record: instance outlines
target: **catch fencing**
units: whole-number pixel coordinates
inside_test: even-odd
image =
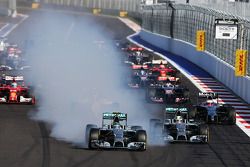
[[[250,22],[241,17],[236,16],[228,13],[210,9],[186,4],[170,4],[166,3],[161,5],[144,6],[142,16],[143,24],[142,22],[142,27],[147,30],[155,33],[170,37],[188,42],[195,45],[196,43],[196,30],[204,30],[206,33],[206,51],[216,56],[234,67],[235,61],[235,57],[236,49],[241,49],[250,50]],[[215,39],[215,19],[239,19],[238,33],[239,31],[237,40]],[[247,70],[249,76],[250,72],[250,66],[248,63]]]
[[[230,2],[223,0],[218,2],[213,0],[205,0],[199,1],[189,0],[189,4],[185,4],[188,0],[176,0],[175,3],[169,2],[156,5],[143,5],[141,0],[41,0],[41,3],[76,7],[80,8],[95,9],[102,9],[101,13],[110,14],[118,14],[119,11],[127,11],[129,16],[135,18],[140,21],[142,21],[142,28],[152,32],[188,42],[195,45],[196,41],[196,30],[206,30],[206,51],[216,56],[234,67],[235,61],[235,55],[236,49],[241,49],[250,50],[250,45],[249,41],[250,35],[250,22],[243,17],[238,16],[235,14],[242,15],[247,15],[248,12],[241,10],[241,14],[238,9],[243,9],[243,3],[247,6],[250,3],[241,2],[228,3]],[[215,28],[214,24],[216,19],[239,19],[238,36],[237,40],[229,40],[215,39]],[[222,9],[224,5],[224,11],[202,7],[202,6],[209,5],[214,8]],[[247,70],[248,76],[250,73],[250,66],[248,63]],[[231,12],[227,13],[226,10]]]
[[[142,0],[40,0],[41,4],[49,5],[53,5],[71,7],[75,7],[75,9],[89,11],[93,9],[101,9],[101,13],[111,15],[119,15],[120,10],[121,11],[125,11],[128,12],[128,16],[132,18],[133,18],[139,22],[141,22],[141,4]]]
[[[108,9],[115,10],[135,11],[140,7],[141,0],[44,0],[40,2],[42,2],[46,4],[50,4],[63,5],[79,7],[92,8]]]

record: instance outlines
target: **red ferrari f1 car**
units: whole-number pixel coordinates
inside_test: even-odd
[[[21,76],[14,77],[12,76],[6,76],[2,78],[0,90],[0,103],[4,104],[8,103],[25,104],[35,104],[35,97],[31,95],[30,94],[30,88],[24,86],[23,81],[23,77]]]

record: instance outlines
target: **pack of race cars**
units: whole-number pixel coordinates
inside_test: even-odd
[[[19,71],[26,70],[30,69],[30,67],[26,62],[21,49],[19,48],[17,44],[9,43],[7,42],[7,38],[1,38],[0,36],[0,55],[1,59],[0,66],[0,71],[11,71],[15,70]]]
[[[198,94],[197,103],[192,103],[189,94],[189,89],[182,84],[180,72],[172,67],[166,60],[160,59],[156,59],[151,55],[145,52],[143,48],[131,44],[123,48],[124,58],[124,64],[129,67],[130,73],[129,79],[127,86],[133,89],[145,89],[145,100],[149,103],[160,103],[165,105],[164,117],[160,119],[150,119],[150,129],[148,134],[142,127],[137,125],[131,126],[127,125],[127,114],[119,112],[103,112],[101,128],[93,124],[87,124],[85,134],[87,144],[89,149],[98,149],[119,148],[133,150],[138,150],[142,151],[146,150],[148,135],[149,134],[149,140],[163,140],[165,143],[174,142],[209,143],[209,123],[234,125],[236,122],[236,113],[234,108],[227,104],[220,104],[218,100],[218,94],[202,92]],[[31,68],[27,65],[23,65],[24,61],[21,50],[17,45],[9,44],[6,39],[0,37],[0,71],[2,75],[0,83],[0,104],[35,104],[36,101],[31,88],[25,84],[23,76],[12,75],[8,75],[7,72],[12,71],[21,71]]]
[[[188,88],[184,86],[181,82],[180,72],[172,67],[166,60],[160,59],[155,59],[142,48],[132,44],[128,44],[126,47],[122,48],[124,55],[124,64],[127,65],[130,70],[130,77],[127,86],[134,89],[145,89],[145,100],[150,103],[160,103],[165,105],[164,116],[162,119],[151,119],[150,121],[149,140],[160,140],[165,143],[174,142],[209,143],[209,128],[208,124],[228,124],[232,125],[236,124],[236,113],[234,108],[227,104],[220,104],[218,101],[218,94],[214,93],[201,92],[198,94],[196,103],[191,102]],[[123,121],[126,116],[122,113],[110,113],[104,113],[103,117],[103,121],[108,118],[111,122],[107,123],[103,123],[102,127],[98,129],[96,125],[87,125],[86,130],[86,140],[90,149],[99,148],[124,148],[136,150],[146,150],[147,136],[146,131],[141,127],[135,131],[134,126],[128,126],[124,124],[118,126],[114,126],[114,123],[118,120]]]
[[[35,104],[35,98],[33,94],[32,96],[32,91],[33,91],[30,86],[25,85],[24,76],[22,75],[13,74],[15,73],[19,73],[31,67],[23,64],[24,60],[22,56],[22,52],[20,48],[15,44],[12,44],[8,43],[6,38],[0,38],[0,71],[1,75],[0,88],[0,104]]]

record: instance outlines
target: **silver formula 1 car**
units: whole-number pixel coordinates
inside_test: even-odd
[[[212,93],[200,92],[198,96],[198,104],[194,106],[196,108],[190,112],[190,117],[197,120],[206,122],[207,123],[225,124],[229,124],[232,125],[236,124],[236,112],[234,108],[231,105],[227,104],[220,104],[218,98],[219,98],[217,93]]]
[[[102,123],[102,127],[98,128],[97,125],[89,124],[86,126],[86,130],[85,135],[87,144],[89,149],[95,149],[100,148],[105,149],[116,148],[134,150],[142,151],[146,150],[147,136],[146,131],[141,128],[143,127],[139,126],[128,126],[127,123],[127,114],[123,113],[115,112],[109,113],[111,112],[104,112],[103,115]]]
[[[157,119],[154,119],[150,120],[150,126],[151,130],[150,130],[153,137],[159,140],[160,139],[166,143],[171,142],[182,142],[203,143],[207,143],[209,140],[209,130],[208,126],[204,124],[200,124],[199,122],[195,122],[188,117],[188,111],[189,109],[185,107],[181,107],[178,105],[179,106],[171,107],[166,107],[165,110],[164,118],[163,122]]]

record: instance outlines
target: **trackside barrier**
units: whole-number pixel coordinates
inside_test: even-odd
[[[101,9],[94,8],[92,11],[93,14],[96,15],[100,14],[101,13]]]
[[[221,82],[238,95],[247,102],[250,103],[250,76],[242,77],[236,77],[234,67],[226,63],[212,54],[208,52],[200,52],[196,51],[196,46],[181,40],[174,39],[158,34],[150,32],[151,31],[142,30],[139,34],[141,38],[149,43],[154,45],[160,48],[168,51],[174,54],[181,56],[197,65],[209,73]]]
[[[40,6],[40,4],[36,2],[33,2],[31,6],[33,10],[34,9],[38,9]]]
[[[8,8],[1,7],[0,5],[0,16],[8,16],[12,13],[11,12]]]
[[[122,17],[127,17],[128,13],[127,11],[120,11],[119,16]]]

